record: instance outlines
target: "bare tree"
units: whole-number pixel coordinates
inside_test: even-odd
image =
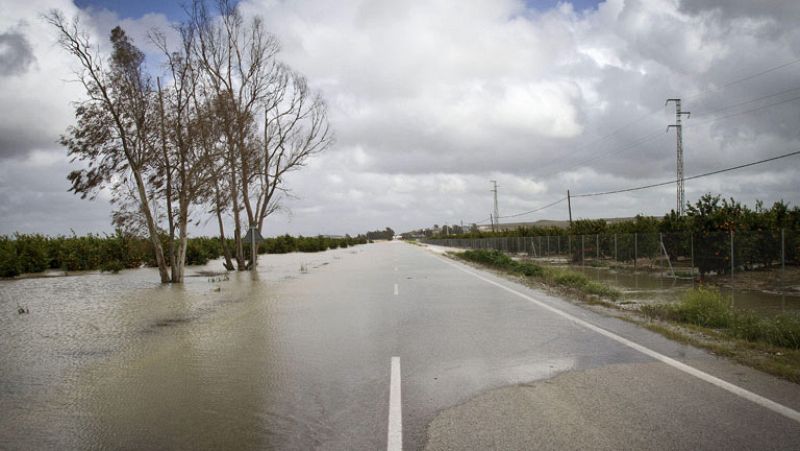
[[[290,69],[282,66],[279,81],[276,85],[275,94],[263,102],[265,110],[263,117],[263,138],[257,150],[258,176],[254,181],[254,189],[257,207],[255,215],[259,232],[263,229],[265,219],[279,208],[277,194],[287,190],[284,184],[285,175],[304,166],[310,157],[324,150],[332,144],[333,139],[327,119],[327,108],[322,98],[312,93],[303,77]]]
[[[261,232],[267,217],[279,209],[279,194],[286,191],[284,180],[285,174],[303,166],[310,156],[327,148],[333,140],[328,126],[326,108],[322,98],[311,92],[304,78],[277,60],[277,56],[280,49],[277,40],[263,28],[263,23],[257,18],[245,23],[234,4],[227,0],[218,0],[219,18],[213,18],[208,14],[205,3],[199,0],[193,4],[193,21],[198,31],[195,52],[219,98],[219,111],[228,147],[229,183],[229,199],[233,215],[237,262],[239,269],[253,265],[257,254],[252,252],[251,261],[247,266],[243,264],[242,222],[240,218],[242,211],[246,214],[247,224]]]
[[[204,1],[194,1],[192,12],[192,21],[198,33],[195,49],[195,54],[216,94],[219,117],[224,126],[225,141],[228,147],[227,163],[230,171],[228,175],[229,201],[233,216],[237,266],[240,270],[246,268],[242,239],[242,211],[246,214],[247,225],[256,225],[256,215],[251,198],[251,184],[254,177],[253,139],[256,128],[259,105],[273,94],[271,90],[279,64],[276,58],[280,46],[274,36],[266,32],[260,19],[255,18],[245,24],[234,3],[227,0],[217,1],[218,17],[212,17],[208,12]]]
[[[185,24],[178,28],[181,40],[178,50],[171,50],[164,35],[156,31],[150,34],[151,39],[164,53],[170,81],[165,89],[158,89],[161,151],[157,153],[165,183],[164,196],[167,204],[169,231],[169,255],[173,282],[182,282],[188,241],[188,226],[192,212],[192,207],[196,205],[213,177],[209,168],[216,164],[215,155],[196,138],[197,132],[207,119],[199,116],[198,108],[203,107],[198,101],[197,91],[201,75],[196,69],[192,56],[195,34],[191,24]],[[177,208],[172,210],[176,200]]]

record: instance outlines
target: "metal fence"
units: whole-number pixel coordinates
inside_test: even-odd
[[[423,240],[430,244],[467,249],[495,249],[511,254],[525,255],[531,258],[589,266],[602,266],[606,265],[663,271],[670,276],[687,278],[714,276],[732,276],[743,272],[760,271],[767,276],[778,274],[778,279],[771,281],[778,285],[785,285],[784,275],[787,266],[800,266],[800,233],[788,230],[704,233],[700,234],[682,233],[667,234],[663,233],[604,234],[518,237],[462,238],[439,238]]]

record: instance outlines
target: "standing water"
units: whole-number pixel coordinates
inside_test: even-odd
[[[303,334],[291,326],[276,327],[281,289],[302,275],[300,268],[319,268],[357,252],[349,248],[319,253],[262,256],[258,273],[230,273],[229,278],[208,273],[223,268],[219,261],[187,269],[187,279],[183,285],[161,285],[154,269],[126,270],[118,274],[86,273],[72,276],[0,281],[0,447],[8,449],[89,449],[125,446],[136,449],[189,447],[266,448],[275,446],[274,437],[281,433],[281,424],[304,421],[300,418],[277,418],[270,410],[280,396],[270,387],[293,375],[291,345],[285,334]],[[18,305],[28,309],[29,314],[18,314]],[[305,439],[313,440],[313,430]]]
[[[695,286],[695,282],[688,278],[674,278],[666,273],[585,266],[569,266],[569,269],[581,272],[593,280],[605,283],[621,289],[625,294],[626,300],[647,303],[657,303],[676,302],[689,289]],[[759,290],[733,289],[729,287],[721,287],[720,292],[732,301],[734,307],[744,309],[753,310],[767,315],[785,312],[791,312],[800,313],[800,295],[790,295]]]

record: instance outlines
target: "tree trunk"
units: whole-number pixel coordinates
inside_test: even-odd
[[[178,216],[179,242],[172,273],[172,283],[181,283],[183,282],[187,248],[188,242],[187,224],[188,222],[188,200],[183,192],[179,200],[179,207],[180,211]]]
[[[169,283],[170,279],[158,231],[150,208],[141,174],[137,170],[133,169],[132,171],[135,179],[143,213],[144,213],[148,229],[150,241],[154,248],[155,257],[159,272],[160,278],[162,283]]]
[[[241,232],[241,219],[240,215],[241,211],[238,198],[238,193],[235,164],[230,164],[231,179],[230,183],[231,187],[231,197],[234,221],[235,258],[237,263],[237,270],[242,271],[246,269]]]

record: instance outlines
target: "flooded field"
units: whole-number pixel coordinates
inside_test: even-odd
[[[272,436],[280,432],[280,422],[292,422],[292,418],[275,418],[268,409],[277,393],[269,385],[292,376],[292,352],[282,330],[276,327],[276,302],[283,287],[307,272],[352,256],[359,251],[355,247],[316,254],[271,255],[262,258],[257,276],[248,272],[219,276],[209,274],[223,269],[219,261],[188,269],[185,285],[161,286],[155,269],[126,270],[118,274],[86,273],[78,275],[0,281],[0,449],[92,449],[124,446],[133,449],[201,447],[270,448]],[[18,305],[28,309],[29,314],[18,314]]]
[[[650,303],[657,302],[676,302],[686,290],[695,286],[695,282],[690,278],[673,278],[665,273],[598,267],[570,265],[569,269],[581,272],[594,280],[606,283],[619,288],[625,292],[627,300]],[[733,305],[738,308],[754,310],[766,314],[773,314],[787,311],[800,313],[800,294],[796,295],[776,293],[758,290],[734,289],[727,287],[721,287],[720,292],[732,299]]]

